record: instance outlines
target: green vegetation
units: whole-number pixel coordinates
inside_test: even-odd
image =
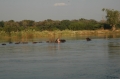
[[[56,21],[49,19],[48,20],[36,22],[31,20],[25,20],[18,22],[13,21],[15,20],[5,21],[0,21],[0,30],[3,31],[10,33],[12,31],[17,32],[15,31],[30,30],[42,31],[46,30],[50,31],[59,30],[63,31],[61,30],[67,30],[65,29],[70,30],[75,30],[73,31],[78,30],[93,30],[100,29],[102,24],[101,22],[97,22],[97,21],[91,19],[91,20],[82,19],[76,20],[68,20]]]
[[[61,21],[48,19],[43,21],[36,22],[32,20],[28,20],[16,21],[12,20],[6,21],[0,21],[0,36],[1,34],[0,38],[4,37],[5,38],[15,38],[17,37],[24,38],[23,40],[30,38],[42,37],[52,35],[50,36],[54,36],[56,33],[58,38],[59,37],[62,35],[66,35],[69,34],[67,35],[82,34],[91,34],[106,33],[106,31],[103,31],[104,30],[110,30],[112,28],[114,31],[117,27],[118,30],[120,27],[120,15],[119,11],[107,9],[103,9],[104,12],[105,10],[107,14],[106,19],[108,20],[103,22],[103,20],[102,20],[99,22],[95,20],[91,19],[89,20],[82,18],[78,20],[63,20]],[[102,31],[99,31],[97,30],[103,30]]]
[[[112,9],[107,9],[103,8],[102,11],[105,11],[107,15],[106,16],[107,22],[111,27],[113,31],[117,28],[115,26],[119,24],[120,24],[120,12],[116,10]]]

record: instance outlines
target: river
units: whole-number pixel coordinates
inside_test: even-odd
[[[66,39],[66,41],[67,42],[58,44],[56,43],[46,43],[46,41],[42,41],[42,43],[38,43],[34,44],[32,42],[28,42],[28,44],[15,44],[14,41],[11,45],[7,42],[6,41],[6,45],[2,45],[2,43],[0,43],[0,79],[120,79],[120,38],[111,38],[107,39],[103,38],[92,38],[92,40],[91,41],[87,41],[84,39],[74,38],[70,38],[72,39]]]

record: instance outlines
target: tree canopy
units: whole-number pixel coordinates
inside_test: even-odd
[[[48,19],[43,21],[36,22],[32,20],[24,20],[17,22],[19,21],[15,22],[14,20],[4,21],[0,21],[0,28],[1,28],[0,30],[3,30],[8,32],[15,31],[19,31],[27,29],[31,29],[32,31],[32,29],[40,31],[46,30],[50,31],[57,30],[67,30],[65,29],[70,30],[92,30],[99,29],[101,27],[101,23],[96,21],[92,19],[89,20],[85,19],[81,18],[83,19],[75,20],[63,20],[61,21]]]
[[[112,9],[107,9],[103,8],[102,11],[105,11],[107,15],[106,16],[107,22],[99,22],[93,19],[90,19],[90,20],[82,18],[77,20],[76,19],[72,20],[60,20],[62,21],[57,20],[53,20],[49,19],[42,21],[36,22],[33,20],[28,20],[16,21],[12,20],[6,21],[0,21],[0,31],[5,31],[9,33],[12,31],[13,31],[17,32],[15,31],[28,30],[33,30],[42,31],[46,30],[50,31],[59,30],[74,30],[72,31],[81,30],[94,30],[101,29],[103,27],[105,29],[111,29],[112,26],[112,30],[115,30],[117,25],[120,29],[120,12],[116,10]]]
[[[116,10],[112,9],[107,9],[103,8],[102,11],[105,11],[107,15],[106,14],[107,23],[111,26],[113,31],[117,28],[115,27],[120,21],[120,12]]]

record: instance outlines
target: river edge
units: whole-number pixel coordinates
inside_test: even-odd
[[[55,31],[26,31],[16,32],[12,32],[9,34],[8,34],[4,32],[0,32],[1,37],[0,35],[0,40],[6,40],[19,41],[23,41],[23,42],[28,40],[29,39],[37,39],[35,38],[39,39],[44,38],[48,38],[48,40],[52,40],[58,38],[64,38],[78,36],[78,37],[81,36],[88,37],[92,36],[96,36],[106,38],[115,38],[120,36],[120,30],[110,31],[112,30],[81,30],[75,31],[67,30],[61,31],[57,30]]]

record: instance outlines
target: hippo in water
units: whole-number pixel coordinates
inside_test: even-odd
[[[91,41],[91,40],[88,36],[86,39],[87,41]]]
[[[67,41],[65,39],[61,39],[58,38],[54,41],[45,41],[48,43],[63,43]]]

